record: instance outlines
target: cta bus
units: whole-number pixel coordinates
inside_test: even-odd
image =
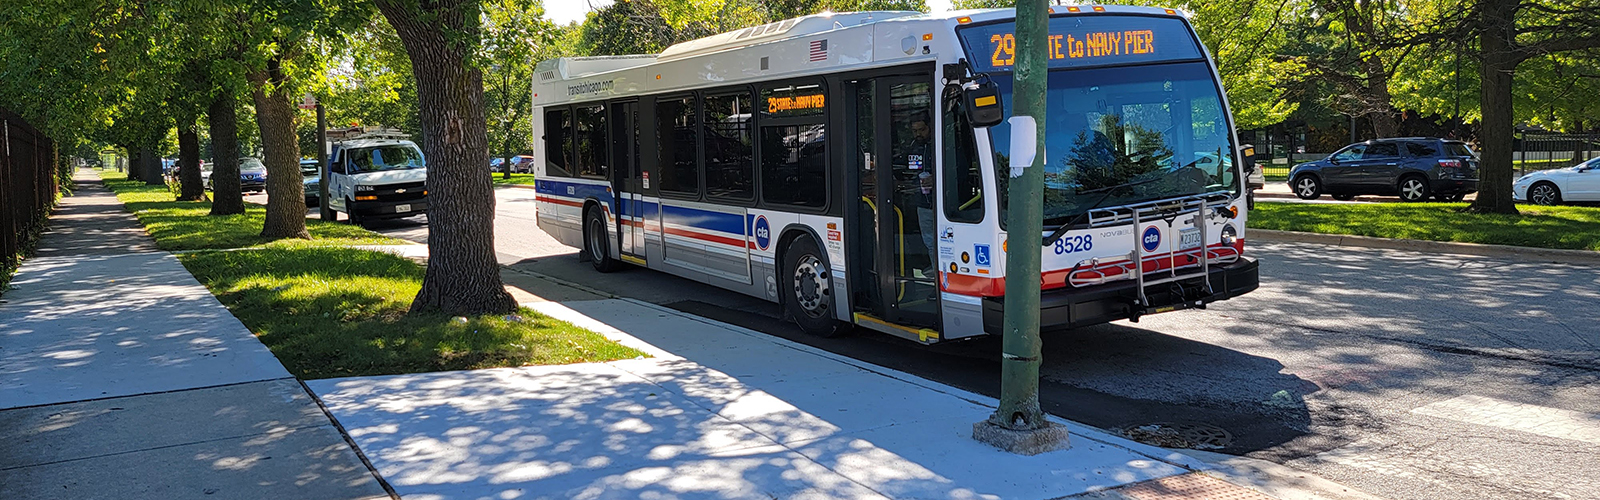
[[[1044,195],[1040,200],[1008,200],[1010,113],[1016,45],[1012,9],[926,14],[911,12],[825,13],[756,26],[675,45],[656,55],[554,59],[537,64],[533,90],[538,225],[605,273],[626,265],[654,269],[777,302],[807,332],[828,337],[855,325],[927,343],[999,333],[1002,324],[1006,257],[1013,239],[1019,251],[1043,253],[1041,323],[1047,332],[1199,306],[1250,292],[1258,285],[1257,262],[1244,254],[1246,207],[1241,157],[1227,101],[1215,68],[1184,13],[1169,9],[1109,6],[1051,6],[1046,130]],[[1010,203],[1043,203],[1044,234],[1008,239],[1005,213]]]

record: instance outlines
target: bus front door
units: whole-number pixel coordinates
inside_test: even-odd
[[[938,328],[939,308],[937,281],[937,229],[933,126],[933,90],[928,78],[895,77],[860,80],[855,84],[855,125],[860,150],[855,154],[859,190],[854,235],[860,242],[854,264],[865,270],[857,279],[871,289],[857,294],[857,309],[900,327]],[[921,329],[924,338],[930,331]]]
[[[642,194],[644,187],[639,159],[638,114],[638,103],[634,101],[612,103],[609,107],[610,111],[612,164],[615,168],[613,190],[616,195],[618,218],[618,249],[622,260],[638,265],[646,265],[644,230],[646,214],[642,213],[645,207]]]

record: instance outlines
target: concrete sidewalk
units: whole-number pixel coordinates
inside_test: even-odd
[[[322,380],[308,382],[396,491],[406,499],[547,498],[551,499],[694,498],[1052,499],[1079,495],[1095,498],[1272,498],[1216,478],[1284,486],[1168,450],[1150,447],[1072,423],[1072,449],[1028,457],[1009,454],[970,439],[972,425],[993,412],[992,399],[756,332],[632,300],[592,296],[561,302],[534,302],[526,305],[646,352],[653,357],[612,362]],[[1302,494],[1305,485],[1288,485],[1286,498],[1362,498],[1361,494]],[[1323,493],[1339,486],[1317,482]],[[1257,476],[1284,477],[1252,470]]]
[[[268,350],[169,253],[158,251],[137,222],[89,170],[75,176],[76,194],[63,200],[36,257],[25,261],[0,303],[0,499],[53,499],[300,498],[315,499],[389,498],[386,492],[323,411]]]

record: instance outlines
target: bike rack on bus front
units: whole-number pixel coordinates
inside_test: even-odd
[[[1151,306],[1145,287],[1202,278],[1205,293],[1194,305],[1203,306],[1203,301],[1215,294],[1208,278],[1211,262],[1228,263],[1237,261],[1240,255],[1237,249],[1231,246],[1210,247],[1207,243],[1207,218],[1213,216],[1211,207],[1225,204],[1233,198],[1228,192],[1220,191],[1162,200],[1131,205],[1091,210],[1089,216],[1089,228],[1095,228],[1132,223],[1133,250],[1122,260],[1101,264],[1102,258],[1092,258],[1078,263],[1066,279],[1075,288],[1134,278],[1138,295],[1136,306],[1147,308]],[[1140,226],[1144,221],[1165,220],[1171,228],[1173,222],[1184,216],[1192,216],[1182,220],[1192,223],[1199,233],[1199,246],[1191,249],[1182,248],[1181,229],[1176,231],[1179,249],[1164,256],[1145,257],[1142,246]],[[1164,272],[1165,276],[1151,279],[1146,277],[1146,263],[1158,263],[1163,259],[1167,260],[1167,267],[1150,273]],[[1197,271],[1180,273],[1183,269],[1198,267]],[[1180,294],[1180,302],[1188,303],[1188,299]]]

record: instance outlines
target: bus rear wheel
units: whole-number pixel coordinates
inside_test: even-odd
[[[810,236],[801,236],[789,244],[784,253],[784,264],[779,274],[783,281],[784,309],[807,334],[823,337],[835,337],[848,333],[848,325],[834,318],[834,289],[826,259]]]
[[[608,273],[617,270],[620,266],[619,262],[609,257],[609,239],[605,221],[600,209],[594,208],[587,211],[584,234],[585,252],[595,270],[602,273]]]

